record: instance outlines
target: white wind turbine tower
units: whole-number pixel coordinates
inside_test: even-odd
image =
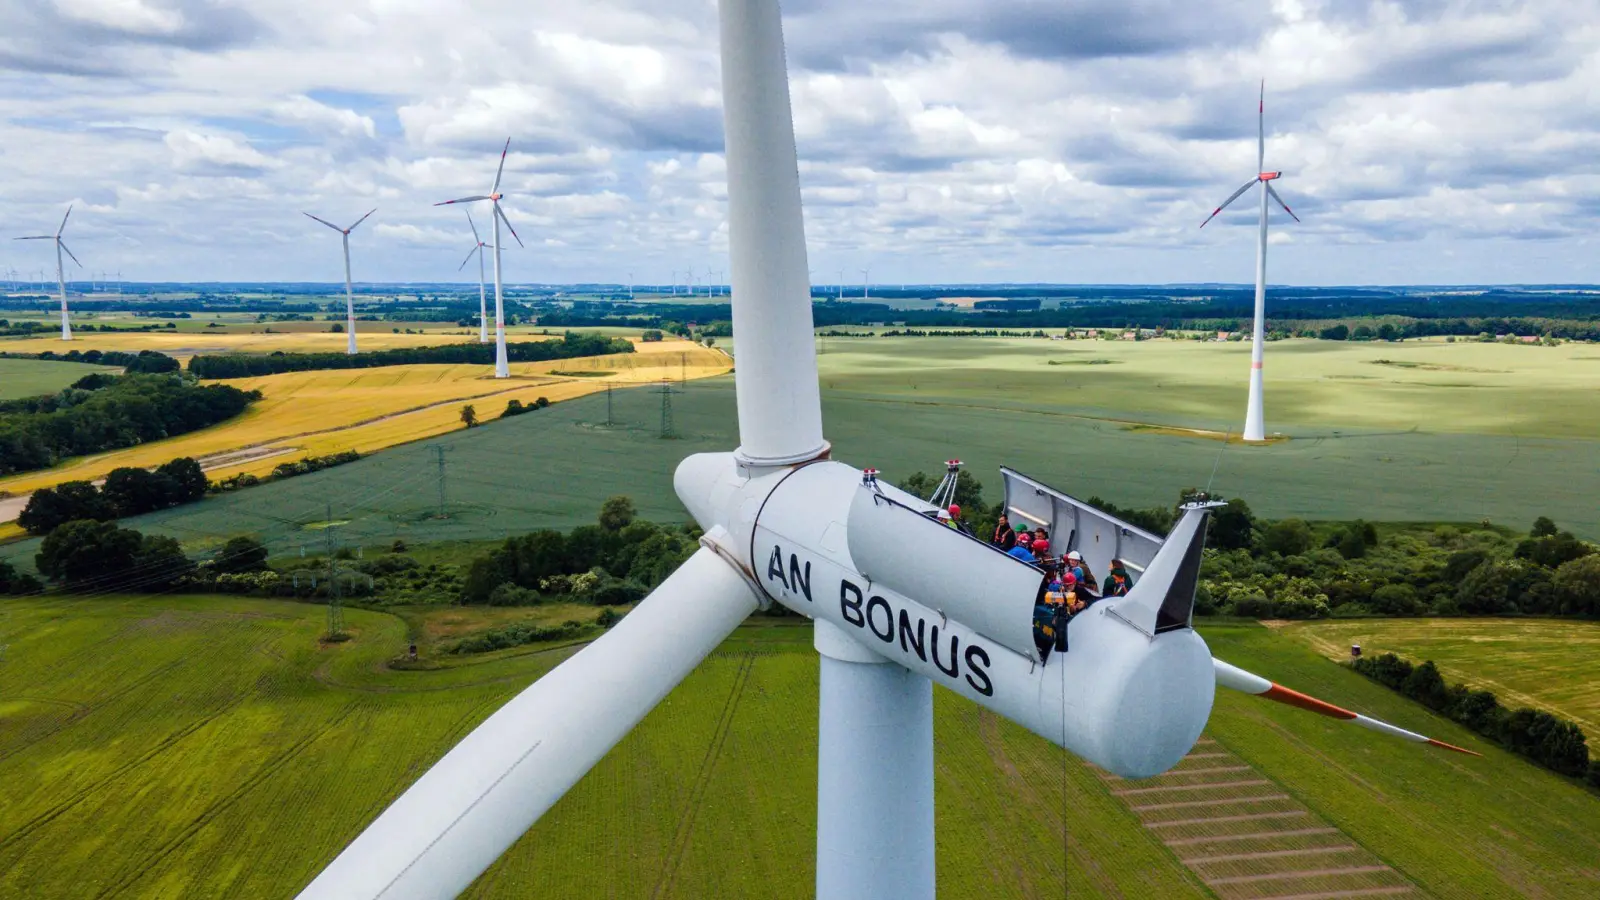
[[[341,234],[344,262],[347,305],[347,320],[346,324],[347,340],[347,354],[352,355],[357,354],[356,329],[353,302],[349,241],[350,233],[377,210],[373,209],[347,228],[342,228],[309,213],[303,214]]]
[[[475,254],[478,258],[480,273],[479,283],[480,293],[479,344],[488,343],[487,324],[487,313],[485,291],[485,269],[483,257],[483,251],[488,245],[482,241],[476,230],[475,225],[468,210],[469,226],[472,230],[475,242],[474,249],[470,252],[458,269],[460,272]]]
[[[1202,228],[1254,185],[1260,184],[1259,224],[1251,363],[1247,413],[1243,439],[1248,442],[1261,442],[1265,440],[1263,389],[1264,325],[1268,229],[1268,201],[1269,197],[1297,222],[1298,218],[1276,192],[1271,183],[1282,176],[1282,172],[1264,170],[1264,85],[1263,81],[1258,106],[1258,158],[1257,175],[1234,192],[1201,224]]]
[[[64,270],[63,252],[77,265],[82,269],[82,265],[65,245],[62,235],[73,208],[70,204],[56,233],[52,235],[30,236],[16,238],[16,240],[53,240],[56,250],[61,323],[61,341],[72,341],[67,300],[67,291]]]
[[[816,896],[828,900],[932,900],[935,886],[932,683],[936,682],[1119,776],[1144,778],[1168,770],[1190,752],[1207,721],[1217,685],[1295,705],[1409,740],[1437,742],[1293,692],[1213,658],[1190,622],[1209,504],[1193,504],[1157,549],[1129,594],[1101,601],[1069,621],[1070,644],[1043,658],[1032,639],[1032,609],[1044,583],[1041,571],[931,519],[932,506],[831,458],[822,426],[798,175],[778,0],[720,0],[722,60],[740,447],[734,452],[691,455],[675,471],[674,489],[705,532],[699,550],[611,630],[545,675],[480,724],[404,792],[301,893],[302,900],[408,900],[455,897],[480,875],[754,611],[777,603],[815,620],[814,645],[820,654]]]
[[[510,142],[509,136],[504,147],[492,188],[489,194],[472,196],[433,204],[439,206],[488,200],[492,208],[492,244],[494,264],[494,284],[496,300],[496,349],[495,378],[510,378],[506,344],[502,272],[500,227],[502,222],[520,246],[524,246],[503,212],[499,202],[504,196],[499,190]]]

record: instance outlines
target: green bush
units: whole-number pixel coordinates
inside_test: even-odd
[[[1295,557],[1305,553],[1314,546],[1315,538],[1310,526],[1301,519],[1288,519],[1273,523],[1262,531],[1261,548],[1265,551],[1287,557]]]

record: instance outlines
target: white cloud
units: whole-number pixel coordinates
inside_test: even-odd
[[[275,117],[281,121],[303,125],[322,133],[346,137],[364,137],[371,139],[376,137],[374,119],[349,109],[341,109],[327,105],[301,94],[274,105],[273,110]]]
[[[175,168],[205,174],[252,173],[280,167],[282,164],[257,151],[247,143],[223,135],[203,134],[188,130],[167,132],[163,141],[171,151]]]
[[[185,18],[180,10],[162,7],[142,0],[53,0],[54,4],[64,15],[78,22],[95,25],[139,35],[175,35],[185,26]]]

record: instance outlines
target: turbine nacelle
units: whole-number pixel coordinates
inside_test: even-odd
[[[840,462],[821,461],[790,468],[752,468],[730,453],[692,455],[679,466],[673,482],[681,500],[709,535],[706,541],[754,587],[762,604],[777,603],[806,617],[831,623],[868,651],[942,685],[1119,775],[1144,778],[1170,769],[1193,747],[1209,717],[1215,688],[1212,660],[1204,641],[1186,624],[1194,590],[1187,560],[1198,560],[1205,510],[1185,519],[1191,526],[1166,545],[1132,594],[1097,604],[1067,624],[1069,650],[1042,660],[1031,639],[1033,610],[1045,586],[1041,571],[929,518],[933,506]],[[1182,594],[1182,613],[1164,630],[1158,616],[1174,587]]]

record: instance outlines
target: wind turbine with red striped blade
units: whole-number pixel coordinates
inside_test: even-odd
[[[353,302],[349,240],[351,232],[377,210],[373,209],[347,228],[341,228],[328,221],[308,213],[303,214],[341,234],[343,250],[347,303],[347,355],[357,354],[356,329]]]
[[[941,685],[1121,777],[1150,777],[1172,768],[1193,748],[1208,720],[1218,684],[1301,706],[1316,702],[1213,659],[1191,620],[1210,503],[1190,504],[1127,595],[1095,603],[1065,624],[1066,644],[1047,654],[1032,639],[1033,608],[1045,588],[1043,572],[933,519],[934,506],[832,458],[823,433],[796,153],[778,0],[719,0],[734,329],[739,356],[735,374],[740,446],[732,453],[701,453],[683,460],[674,476],[675,491],[704,532],[697,552],[608,632],[545,675],[480,724],[415,782],[333,860],[300,895],[305,900],[449,898],[466,889],[750,615],[775,603],[812,619],[820,658],[816,895],[827,900],[931,900],[935,890],[933,683]]]
[[[61,324],[61,340],[66,341],[72,340],[70,325],[64,269],[63,253],[82,269],[81,263],[65,244],[62,235],[73,208],[70,204],[56,233],[49,235],[19,237],[14,240],[50,240],[54,242],[56,250]]]
[[[1249,443],[1265,441],[1263,386],[1264,331],[1269,198],[1277,203],[1296,223],[1300,221],[1274,189],[1272,182],[1282,177],[1282,171],[1266,171],[1264,161],[1264,84],[1263,80],[1258,105],[1258,158],[1257,175],[1240,187],[1212,212],[1202,224],[1201,229],[1253,186],[1260,184],[1259,222],[1251,364],[1246,423],[1242,438]]]
[[[524,246],[499,204],[504,195],[499,192],[510,141],[509,137],[504,147],[491,191],[487,194],[466,197],[433,204],[437,206],[489,201],[492,208],[492,240],[494,280],[496,303],[496,349],[495,378],[506,378],[510,377],[506,343],[502,280],[500,227],[502,222],[520,246]]]

